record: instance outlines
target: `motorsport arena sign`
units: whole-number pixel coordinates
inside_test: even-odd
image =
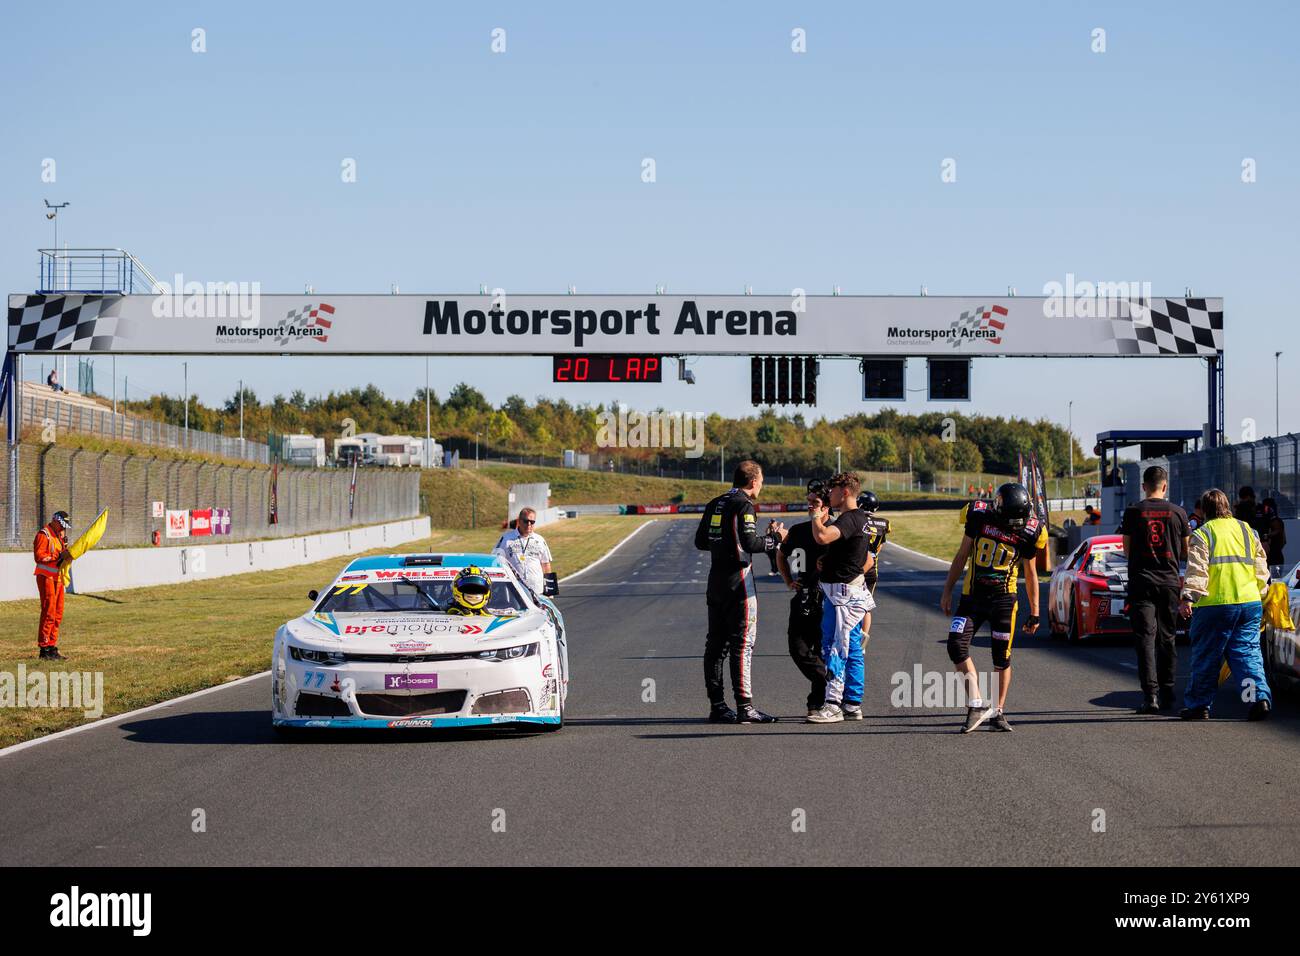
[[[986,356],[1215,356],[1223,350],[1223,304],[1220,298],[853,296],[411,295],[198,294],[187,295],[14,294],[8,298],[8,350],[19,353],[94,352],[124,354],[483,355],[644,354]]]

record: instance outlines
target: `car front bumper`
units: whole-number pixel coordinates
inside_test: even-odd
[[[334,666],[311,663],[277,655],[273,675],[272,723],[277,726],[352,728],[441,728],[517,724],[558,725],[561,721],[559,689],[542,656],[537,655],[510,661],[461,660],[423,663],[373,662],[348,662]]]

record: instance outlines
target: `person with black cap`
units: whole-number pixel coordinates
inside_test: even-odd
[[[68,532],[72,526],[70,517],[66,511],[56,511],[48,524],[39,530],[33,544],[36,582],[41,604],[41,612],[38,630],[39,658],[53,660],[66,660],[58,651],[59,628],[63,617],[65,592],[61,574],[63,567],[71,561],[71,555],[68,551]]]

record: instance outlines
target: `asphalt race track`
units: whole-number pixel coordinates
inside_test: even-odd
[[[891,707],[891,674],[914,669],[947,671],[946,622],[937,609],[944,565],[893,549],[886,554],[870,646],[865,721],[820,727],[803,723],[805,686],[786,654],[784,589],[759,556],[760,611],[754,675],[758,705],[789,719],[766,727],[708,725],[702,679],[705,556],[692,549],[693,520],[655,521],[602,564],[562,586],[573,672],[566,727],[556,734],[489,732],[324,735],[301,742],[281,743],[268,723],[269,676],[0,757],[0,865],[715,864],[919,864],[1244,865],[1293,862],[1300,857],[1300,720],[1295,702],[1282,700],[1272,723],[1250,725],[1227,687],[1208,724],[1132,715],[1139,698],[1132,649],[1119,643],[1074,647],[1057,638],[1017,636],[1008,714],[1016,733],[957,735],[962,711]],[[987,630],[974,650],[980,670],[989,668]],[[197,807],[206,814],[206,833],[190,827]],[[653,680],[654,701],[642,700],[646,680]],[[1106,832],[1093,831],[1102,810]]]

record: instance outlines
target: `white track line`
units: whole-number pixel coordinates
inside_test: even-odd
[[[951,562],[905,547],[890,540],[886,545],[891,550],[896,549],[923,559],[929,560],[944,565],[949,565]]]
[[[633,537],[646,527],[656,522],[657,519],[652,519],[637,527],[604,555],[592,563],[577,571],[558,580],[561,582],[570,580],[579,576],[594,568],[609,558]]]
[[[180,697],[167,700],[132,711],[106,717],[47,735],[22,742],[0,749],[0,758],[19,752],[32,747],[98,727],[116,723],[167,707],[186,702],[205,695],[253,681],[271,675],[269,670],[203,689]],[[656,520],[652,519],[640,525],[595,562],[560,580],[566,581],[583,573],[604,561],[641,530]]]

